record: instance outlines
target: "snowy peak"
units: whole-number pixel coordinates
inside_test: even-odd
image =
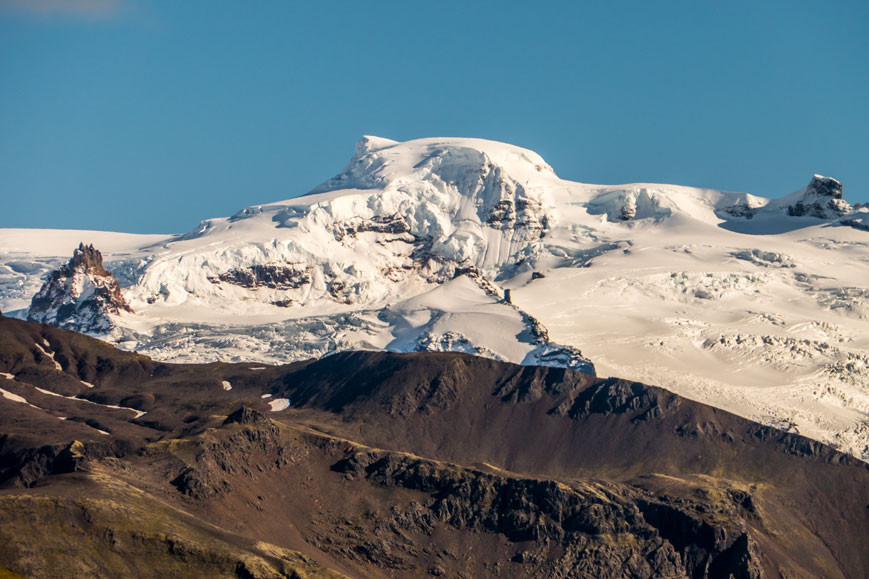
[[[317,195],[327,204],[331,218],[349,218],[398,219],[407,224],[411,236],[432,239],[435,253],[464,262],[480,265],[488,237],[486,229],[509,230],[512,242],[530,241],[542,237],[553,217],[554,202],[546,193],[558,179],[551,167],[536,153],[519,147],[480,139],[446,138],[422,139],[400,143],[375,137],[365,137],[355,146],[355,154],[342,172],[313,190],[310,195]],[[356,196],[361,191],[377,190],[377,196],[353,206],[354,213],[345,212],[339,199],[345,195]]]
[[[809,216],[824,219],[829,219],[841,217],[851,212],[852,208],[848,202],[842,199],[842,183],[835,179],[815,174],[808,185],[788,198],[797,197],[793,204],[787,206],[788,215],[795,216]]]
[[[817,174],[814,174],[812,179],[806,189],[807,194],[818,197],[828,197],[834,199],[842,199],[842,183],[835,179]]]
[[[155,307],[195,307],[269,317],[329,314],[360,308],[380,308],[453,278],[455,271],[475,265],[491,279],[509,280],[521,270],[585,263],[597,251],[617,246],[636,229],[654,228],[666,234],[679,227],[722,228],[754,234],[803,227],[810,220],[787,217],[828,212],[838,218],[851,208],[841,198],[841,183],[818,175],[799,193],[778,200],[713,190],[655,184],[599,186],[561,180],[538,153],[505,143],[470,138],[431,138],[402,142],[366,135],[355,144],[353,156],[341,172],[304,196],[246,208],[231,217],[208,220],[188,235],[176,237],[150,259],[127,296],[139,312]]]
[[[138,310],[153,304],[172,306],[187,302],[220,303],[235,309],[242,300],[286,307],[363,305],[382,305],[407,294],[406,284],[422,286],[451,279],[456,268],[472,266],[491,268],[512,264],[535,252],[554,222],[555,204],[548,192],[559,180],[539,155],[519,147],[476,139],[426,139],[402,143],[366,136],[355,146],[355,153],[343,171],[307,195],[267,205],[248,207],[229,218],[209,220],[191,234],[174,239],[167,252],[151,261],[131,297]]]
[[[494,186],[516,189],[517,183],[525,186],[538,182],[542,185],[556,174],[541,157],[532,151],[501,143],[479,139],[449,138],[422,139],[400,143],[382,138],[365,136],[355,145],[355,153],[342,172],[314,189],[310,194],[317,194],[343,190],[349,191],[363,189],[406,190],[408,186],[424,185],[443,194],[451,191],[467,198],[478,198],[483,192],[492,194]]]
[[[377,151],[394,146],[399,144],[399,142],[388,139],[375,136],[365,135],[355,144],[354,151],[354,159],[364,156],[365,154]]]
[[[808,226],[816,219],[832,222],[836,225],[846,225],[858,229],[866,229],[864,222],[865,217],[859,207],[855,208],[842,198],[842,183],[833,178],[815,174],[806,186],[784,197],[771,199],[744,194],[725,194],[718,202],[715,208],[716,215],[728,222],[722,227],[745,233],[761,233],[780,232]]]
[[[856,227],[851,221],[846,222],[841,218],[854,214],[854,208],[842,198],[842,185],[838,180],[815,174],[807,186],[791,194],[773,199],[742,193],[655,184],[640,184],[600,187],[586,203],[587,212],[592,215],[602,215],[610,222],[622,222],[643,221],[663,224],[670,217],[680,216],[745,233],[765,234],[809,226],[809,221],[788,219],[808,217]]]
[[[517,180],[525,180],[540,173],[554,177],[554,171],[537,153],[520,147],[489,140],[466,138],[432,138],[398,142],[374,136],[364,136],[355,144],[353,156],[340,174],[314,189],[311,194],[349,188],[369,188],[375,183],[382,185],[415,178],[424,178],[432,172],[446,182],[456,182],[465,174],[485,171],[487,167],[499,166],[510,171],[512,177]]]
[[[123,311],[133,312],[121,294],[119,285],[113,276],[104,268],[102,255],[94,246],[80,243],[69,262],[59,269],[52,272],[38,293],[33,297],[28,314],[28,320],[54,325],[66,329],[95,334],[104,334],[111,330],[115,325],[111,317]]]

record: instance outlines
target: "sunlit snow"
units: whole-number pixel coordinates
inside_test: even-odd
[[[285,398],[277,398],[268,402],[271,409],[271,411],[275,412],[284,410],[290,407],[290,400]]]
[[[803,188],[791,194],[771,197],[661,184],[594,185],[561,180],[539,155],[526,149],[479,139],[424,139],[402,143],[365,136],[344,170],[305,196],[248,207],[229,217],[209,219],[187,235],[169,237],[28,230],[0,230],[0,308],[6,313],[26,306],[47,271],[66,260],[79,241],[93,242],[101,251],[136,313],[118,316],[116,333],[102,337],[161,360],[191,362],[229,361],[282,364],[348,349],[462,351],[523,364],[582,365],[578,350],[593,362],[598,374],[655,383],[685,396],[830,443],[869,459],[869,231],[869,211]]]

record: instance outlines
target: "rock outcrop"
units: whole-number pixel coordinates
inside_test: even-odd
[[[815,174],[805,188],[801,198],[791,205],[787,206],[787,213],[791,216],[809,216],[824,219],[831,219],[841,217],[853,211],[850,204],[842,198],[842,183],[835,179]]]
[[[51,273],[39,292],[33,298],[27,316],[28,320],[52,325],[66,329],[92,334],[106,334],[116,326],[111,316],[132,311],[121,293],[117,280],[104,267],[101,253],[92,245],[81,243],[67,264]]]
[[[747,525],[733,500],[716,501],[679,500],[665,495],[653,497],[629,485],[591,481],[560,482],[485,472],[381,451],[354,452],[331,467],[349,480],[361,479],[381,488],[413,490],[427,495],[403,510],[397,507],[372,524],[361,518],[351,522],[368,533],[348,534],[335,543],[338,551],[354,538],[362,545],[367,558],[383,566],[413,560],[392,533],[381,532],[383,528],[430,534],[439,524],[479,534],[499,534],[515,547],[511,560],[515,576],[582,577],[704,577],[709,576],[757,578],[762,576],[757,547],[744,531]],[[752,495],[743,493],[750,504]],[[729,491],[735,497],[740,491]]]
[[[6,317],[0,327],[0,571],[39,577],[394,577],[399,576],[584,578],[866,577],[869,489],[867,465],[812,440],[760,425],[641,383],[595,377],[563,368],[519,366],[461,354],[338,353],[317,360],[272,367],[249,364],[172,365],[160,363],[82,335]],[[268,398],[292,398],[292,407],[275,411]]]

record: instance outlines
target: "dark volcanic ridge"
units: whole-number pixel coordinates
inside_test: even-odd
[[[557,368],[519,366],[462,354],[349,352],[280,367],[249,364],[171,365],[117,350],[98,340],[44,325],[2,318],[0,327],[0,573],[47,577],[306,577],[329,576],[380,577],[433,576],[462,577],[865,577],[869,571],[869,467],[810,439],[760,425],[654,387]]]

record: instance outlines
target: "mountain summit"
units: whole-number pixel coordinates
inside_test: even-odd
[[[806,215],[826,219],[841,217],[851,212],[852,208],[849,203],[842,198],[842,184],[838,180],[815,174],[809,184],[802,191],[795,193],[801,197],[792,205],[787,208],[788,214],[794,216],[802,216]]]
[[[104,268],[102,254],[92,245],[80,244],[67,264],[51,273],[39,292],[34,296],[27,316],[28,320],[49,324],[66,329],[93,334],[103,334],[111,330],[115,324],[112,317],[123,311],[134,312],[122,295],[117,280]]]

